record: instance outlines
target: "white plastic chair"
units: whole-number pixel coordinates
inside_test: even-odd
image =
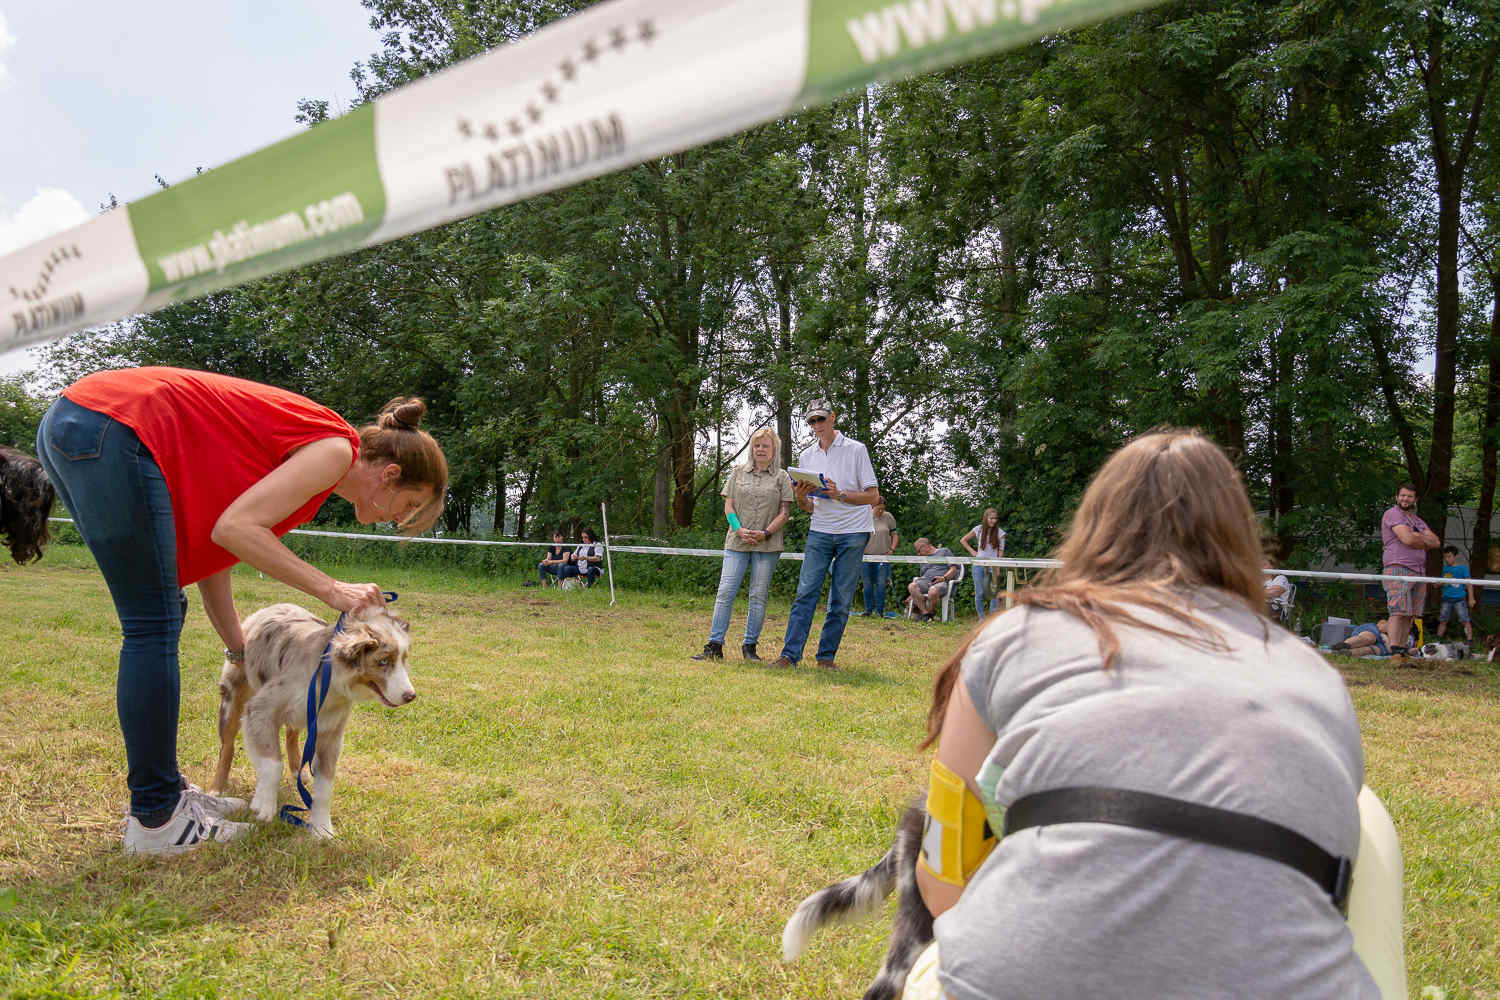
[[[967,566],[960,563],[958,567],[958,573],[946,590],[941,602],[941,621],[946,622],[950,621],[954,618],[952,602],[960,583],[964,580]]]
[[[1276,601],[1277,619],[1278,623],[1288,629],[1292,629],[1293,619],[1293,611],[1297,588],[1295,583],[1289,582],[1287,591]]]

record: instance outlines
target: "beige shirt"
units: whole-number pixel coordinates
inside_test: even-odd
[[[783,470],[754,471],[742,465],[735,465],[720,494],[729,498],[742,527],[754,530],[764,530],[779,513],[783,502],[790,503],[795,498],[790,478]],[[782,528],[761,542],[752,544],[741,541],[733,528],[728,529],[724,544],[726,549],[754,552],[781,552],[784,547],[784,523]]]
[[[887,511],[874,518],[874,528],[863,554],[870,555],[886,555],[891,554],[891,539],[898,531],[897,525],[892,515]]]

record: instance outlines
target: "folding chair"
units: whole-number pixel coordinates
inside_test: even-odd
[[[941,608],[941,621],[946,622],[953,620],[952,600],[965,576],[966,564],[958,564],[959,573],[947,588],[942,599]]]
[[[1296,583],[1289,583],[1288,590],[1277,603],[1277,619],[1279,624],[1288,629],[1292,629],[1293,619],[1293,610],[1297,590]]]

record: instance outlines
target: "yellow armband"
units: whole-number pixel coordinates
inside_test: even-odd
[[[998,841],[987,821],[983,805],[962,779],[934,757],[926,806],[927,814],[918,864],[943,883],[963,887]]]

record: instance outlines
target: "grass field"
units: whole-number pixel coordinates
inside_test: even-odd
[[[922,786],[927,755],[916,751],[932,673],[962,638],[959,627],[852,619],[836,674],[690,662],[705,637],[711,599],[624,594],[612,609],[605,590],[561,593],[424,569],[340,568],[344,579],[371,579],[402,593],[398,610],[413,623],[416,703],[396,712],[363,705],[351,721],[333,803],[338,839],[320,843],[284,825],[268,825],[246,840],[165,862],[128,858],[119,851],[125,765],[113,707],[117,625],[99,576],[80,548],[58,545],[38,567],[0,567],[0,664],[0,994],[7,996],[858,998],[880,962],[886,929],[881,921],[826,932],[799,964],[779,961],[780,926],[806,892],[873,863],[887,846],[899,806]],[[1361,716],[1370,778],[1397,822],[1407,860],[1408,967],[1414,997],[1433,985],[1449,998],[1500,998],[1500,814],[1500,674],[1341,662]],[[184,639],[180,757],[189,778],[206,783],[214,755],[219,645],[194,598]],[[242,611],[300,595],[241,569],[234,585]],[[787,609],[773,602],[762,649],[776,655]],[[247,796],[253,775],[241,748],[232,781]]]

